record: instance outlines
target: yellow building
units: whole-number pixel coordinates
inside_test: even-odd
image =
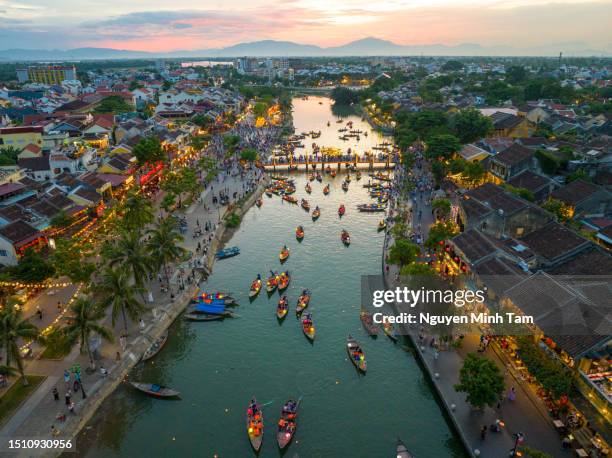
[[[21,151],[29,145],[31,144],[42,148],[43,140],[43,128],[34,126],[24,126],[22,127],[9,127],[0,129],[0,148],[9,147],[13,147]]]
[[[18,81],[22,83],[28,81],[46,84],[60,84],[65,80],[77,80],[76,69],[74,66],[30,66],[23,69],[18,69],[16,70]]]

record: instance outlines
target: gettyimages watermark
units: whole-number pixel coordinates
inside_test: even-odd
[[[481,276],[475,279],[467,278],[444,279],[436,276],[409,276],[386,280],[381,276],[362,276],[361,287],[361,307],[372,315],[373,322],[380,325],[388,323],[394,326],[398,334],[407,334],[427,328],[429,332],[444,334],[475,334],[573,336],[601,336],[612,335],[612,276],[555,276],[539,273],[529,277],[519,276]]]

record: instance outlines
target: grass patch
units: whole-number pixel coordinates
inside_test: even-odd
[[[26,375],[29,385],[25,386],[22,383],[21,376],[0,398],[0,424],[3,424],[19,407],[38,387],[46,378],[45,376]]]
[[[71,349],[70,347],[65,347],[53,345],[50,345],[45,348],[45,350],[41,353],[40,358],[45,359],[56,360],[60,360],[67,356],[70,353]]]

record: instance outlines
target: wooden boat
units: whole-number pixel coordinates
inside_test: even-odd
[[[266,289],[268,293],[271,293],[278,288],[278,275],[276,272],[272,272],[270,277],[266,280]]]
[[[310,205],[309,202],[305,199],[302,199],[301,202],[301,207],[307,211],[311,210],[310,209]]]
[[[361,172],[358,171],[356,174],[356,180],[360,181],[358,180],[360,180],[362,175],[361,176]]]
[[[396,445],[396,454],[397,458],[414,458],[414,455],[411,454],[406,447],[403,442],[399,439],[398,438]]]
[[[346,209],[344,205],[345,204],[341,204],[338,210],[338,214],[341,218],[345,213]]]
[[[333,178],[335,178],[337,174],[338,173],[334,170],[333,169],[330,173],[330,176]]]
[[[329,194],[330,190],[329,185],[326,185],[323,189],[323,194],[325,195]]]
[[[304,236],[304,230],[302,226],[298,226],[296,229],[296,239],[299,241],[303,240]]]
[[[384,230],[387,228],[387,224],[385,220],[380,220],[378,224],[378,229],[379,231]]]
[[[237,247],[230,247],[221,250],[216,253],[217,260],[218,259],[223,259],[235,256],[240,254],[240,249]]]
[[[246,427],[250,442],[253,448],[257,453],[260,449],[262,444],[264,431],[263,414],[257,403],[256,398],[253,396],[247,409],[246,416]]]
[[[296,307],[296,315],[300,315],[303,311],[304,309],[308,307],[311,296],[310,292],[308,290],[304,290],[298,299]]]
[[[196,303],[213,304],[217,305],[219,304],[228,306],[233,305],[237,305],[236,301],[233,297],[226,293],[219,292],[213,293],[200,292],[195,296],[193,297],[192,302]]]
[[[131,382],[131,385],[135,388],[151,396],[159,398],[165,398],[178,397],[181,393],[178,391],[161,385],[150,383],[135,382]]]
[[[305,187],[305,191],[309,194],[312,192],[312,188],[308,182]]]
[[[312,220],[315,221],[320,217],[320,211],[318,207],[312,212]]]
[[[262,285],[262,281],[260,275],[258,274],[257,278],[252,282],[249,293],[249,298],[253,298],[256,297],[259,293],[261,289]]]
[[[341,186],[342,188],[345,192],[349,190],[349,183],[345,181],[344,181]]]
[[[310,175],[309,173],[309,178],[308,176],[309,181],[314,181],[315,179],[315,175],[311,173]]]
[[[278,181],[284,181],[288,180],[288,178],[287,176],[279,175],[272,175],[269,177],[273,180]]]
[[[278,278],[278,291],[281,292],[285,290],[288,286],[291,278],[288,271],[284,271],[286,272],[281,273]]]
[[[212,315],[200,313],[187,313],[184,315],[184,319],[188,321],[198,321],[196,322],[212,321],[223,320],[225,317],[225,315]]]
[[[311,314],[309,313],[302,318],[302,328],[304,333],[309,340],[314,341],[316,331],[313,323]]]
[[[363,351],[357,341],[349,334],[347,338],[347,351],[349,358],[354,365],[357,369],[364,373],[367,371],[367,364],[364,352]]]
[[[282,296],[278,301],[276,314],[278,319],[284,319],[288,312],[288,300],[286,296]]]
[[[295,433],[297,424],[296,423],[297,413],[299,406],[299,401],[295,401],[294,399],[289,399],[284,405],[281,412],[281,417],[278,423],[277,440],[278,445],[281,450],[285,448],[291,441]]]
[[[351,175],[349,174],[348,173],[345,179],[345,182],[348,183],[352,182],[351,181]]]
[[[320,173],[317,173],[316,178],[317,181],[322,182],[322,177]]]
[[[165,330],[160,336],[159,338],[155,340],[151,346],[146,350],[142,357],[142,361],[146,361],[154,357],[163,347],[167,341],[168,337],[168,330]]]
[[[258,208],[261,207],[263,202],[261,198],[260,198],[256,200],[256,205]]]
[[[392,323],[385,322],[384,324],[383,322],[383,330],[385,334],[386,335],[392,340],[395,342],[399,339],[399,335],[396,330]]]
[[[364,327],[370,336],[375,337],[379,334],[379,329],[376,325],[373,320],[372,314],[363,309],[362,309],[360,313],[360,318]]]
[[[349,233],[345,230],[342,230],[341,235],[341,239],[342,243],[346,246],[349,246],[351,242]]]
[[[382,204],[372,203],[374,204],[361,204],[357,206],[358,210],[362,212],[382,212],[386,210],[386,205]]]
[[[271,189],[267,189],[266,188],[265,193],[268,197],[272,197],[273,195],[273,191]]]
[[[331,173],[332,171],[331,167],[332,166],[328,165],[327,166],[325,169],[325,173]]]
[[[335,122],[337,123],[341,123],[344,121],[341,119],[339,119]]]
[[[288,202],[293,204],[297,204],[298,202],[298,201],[295,197],[288,195],[284,195],[283,194],[282,199]]]
[[[290,255],[290,251],[286,246],[282,248],[279,254],[279,259],[281,263],[287,260]]]

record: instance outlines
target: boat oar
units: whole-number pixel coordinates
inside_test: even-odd
[[[268,402],[260,405],[258,406],[260,409],[266,406],[273,404],[276,401],[272,400]]]

